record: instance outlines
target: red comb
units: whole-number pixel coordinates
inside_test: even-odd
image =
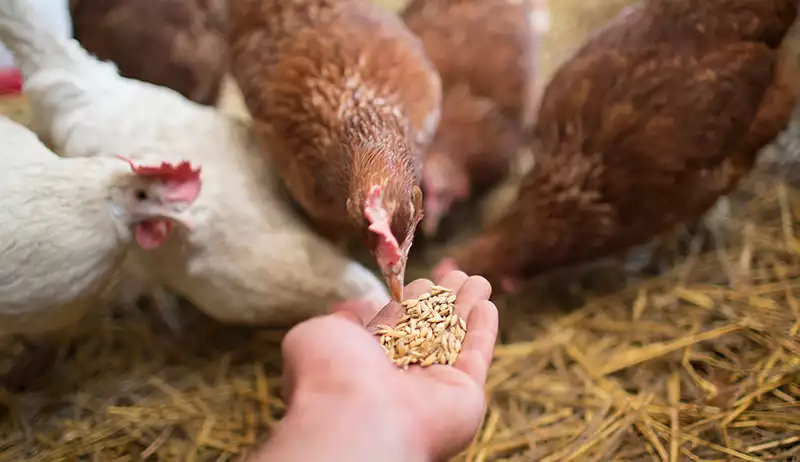
[[[397,240],[390,230],[390,219],[387,212],[382,203],[382,192],[380,186],[374,185],[370,190],[365,201],[364,208],[364,212],[365,216],[370,223],[369,230],[377,234],[381,239],[378,249],[381,258],[386,260],[389,265],[393,264],[403,256]]]
[[[117,155],[118,158],[128,163],[137,175],[160,178],[165,180],[182,181],[198,180],[201,171],[201,167],[193,169],[190,162],[184,161],[176,165],[166,162],[162,162],[160,166],[148,166],[136,165],[134,161],[121,155]]]
[[[21,93],[23,86],[23,77],[19,69],[14,68],[6,70],[0,70],[0,95],[11,95]]]

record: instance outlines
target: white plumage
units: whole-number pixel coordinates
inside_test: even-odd
[[[203,167],[203,190],[189,212],[195,228],[190,232],[179,230],[173,240],[154,252],[133,252],[126,266],[183,295],[212,317],[222,321],[241,323],[291,322],[324,312],[332,302],[355,298],[367,299],[382,304],[390,299],[384,287],[374,275],[307,228],[290,204],[280,184],[257,147],[249,127],[208,108],[190,102],[172,90],[120,77],[112,65],[99,62],[87,54],[76,41],[64,39],[49,32],[34,16],[26,0],[4,0],[0,5],[0,38],[12,52],[25,77],[25,91],[35,113],[37,129],[64,157],[124,155],[140,161],[155,156],[177,161],[187,159]]]

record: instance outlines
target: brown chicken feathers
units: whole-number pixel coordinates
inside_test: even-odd
[[[223,76],[227,69],[227,50],[228,0],[70,0],[69,4],[75,37],[86,49],[100,59],[113,61],[123,76],[167,87],[200,104],[214,105],[219,95]]]
[[[261,142],[280,172],[289,191],[325,236],[342,243],[359,237],[374,255],[395,299],[401,296],[407,255],[423,208],[420,185],[422,156],[437,127],[441,102],[441,81],[418,40],[396,16],[368,2],[356,0],[232,0],[232,72],[239,85]]]
[[[452,262],[468,273],[483,274],[494,282],[534,275],[543,271],[600,258],[642,243],[678,223],[696,221],[723,195],[727,194],[753,166],[759,151],[786,127],[796,98],[790,83],[797,80],[794,65],[783,58],[779,48],[797,15],[797,0],[650,0],[623,12],[611,25],[597,34],[557,71],[544,93],[538,117],[536,163],[523,181],[517,199],[504,218],[456,252],[454,260],[438,267],[440,272]]]
[[[412,0],[401,14],[410,30],[419,36],[441,77],[444,94],[441,119],[437,132],[426,157],[423,172],[423,187],[425,202],[425,217],[421,226],[426,235],[435,235],[440,221],[454,202],[466,200],[474,193],[484,191],[504,178],[508,172],[511,159],[520,147],[525,116],[534,111],[534,79],[540,31],[535,30],[533,15],[538,13],[530,1],[500,0]]]

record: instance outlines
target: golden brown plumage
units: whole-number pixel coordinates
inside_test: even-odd
[[[172,88],[193,101],[208,105],[214,105],[220,92],[222,79],[227,69],[227,52],[228,0],[69,0],[75,38],[91,53],[101,59],[114,62],[123,76]]]
[[[360,237],[376,258],[395,298],[400,297],[407,256],[422,209],[422,195],[419,187],[421,157],[436,128],[441,104],[441,82],[421,45],[396,16],[362,0],[233,0],[231,38],[232,72],[239,85],[262,143],[281,173],[289,191],[325,235],[337,240]]]
[[[422,227],[426,234],[433,234],[453,202],[468,199],[473,189],[482,190],[497,183],[507,174],[511,157],[520,147],[524,112],[531,110],[537,46],[540,33],[534,29],[532,18],[535,13],[531,2],[510,0],[412,0],[401,14],[409,29],[421,38],[428,54],[441,75],[443,88],[443,108],[439,128],[427,154],[424,168],[425,216]],[[537,8],[543,8],[543,2],[537,2]]]
[[[524,180],[517,199],[506,216],[455,254],[455,263],[469,273],[483,274],[493,280],[532,275],[546,270],[603,257],[641,243],[679,223],[695,221],[751,169],[759,150],[778,135],[790,118],[796,95],[789,84],[798,80],[795,65],[782,57],[779,48],[797,14],[796,0],[649,0],[627,12],[587,43],[578,53],[558,70],[545,91],[538,117],[537,136],[541,143],[536,164]]]

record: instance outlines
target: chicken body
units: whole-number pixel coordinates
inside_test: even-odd
[[[441,100],[441,82],[418,39],[410,33],[396,16],[363,0],[232,0],[231,66],[258,134],[280,172],[289,191],[324,235],[340,243],[359,237],[373,253],[395,299],[402,290],[406,259],[417,224],[422,216],[422,194],[419,186],[421,157],[438,124]]]
[[[278,181],[257,146],[248,127],[223,116],[211,108],[192,103],[172,90],[119,76],[113,65],[93,59],[76,41],[58,38],[42,27],[24,0],[11,0],[0,4],[0,38],[12,51],[26,79],[25,89],[40,128],[65,157],[106,156],[119,153],[135,159],[158,155],[168,159],[188,159],[203,166],[204,189],[188,212],[194,230],[178,230],[176,237],[154,252],[131,252],[125,268],[181,294],[213,318],[230,323],[280,323],[297,321],[325,311],[330,303],[353,298],[363,298],[383,305],[389,297],[380,281],[364,267],[345,257],[333,246],[306,228],[292,209]]]
[[[538,117],[536,163],[524,180],[515,203],[503,219],[455,253],[455,264],[469,273],[482,274],[495,281],[525,276],[610,255],[641,243],[681,222],[695,221],[735,186],[752,167],[760,149],[777,136],[789,120],[795,99],[796,66],[783,55],[782,43],[797,15],[796,0],[707,0],[701,3],[684,0],[649,0],[627,11],[593,38],[556,72],[543,97]]]
[[[443,89],[443,105],[440,123],[434,139],[428,150],[423,167],[425,208],[422,230],[429,235],[435,234],[439,223],[454,202],[466,200],[475,189],[479,192],[498,183],[507,175],[512,157],[520,147],[526,115],[532,113],[535,104],[534,81],[538,46],[542,32],[534,18],[546,14],[546,3],[540,2],[505,0],[413,0],[401,14],[409,29],[420,37],[428,54],[440,73]]]
[[[550,24],[550,33],[546,34],[541,44],[538,62],[538,78],[536,84],[538,94],[552,78],[553,73],[595,34],[619,15],[621,11],[643,0],[605,0],[601,2],[587,2],[583,0],[565,0],[551,1],[549,10],[552,20]]]
[[[184,202],[171,203],[164,193],[163,180],[138,177],[123,160],[112,158],[84,159],[61,159],[48,149],[26,128],[5,118],[0,118],[0,136],[4,144],[0,153],[0,195],[3,201],[3,218],[0,222],[0,301],[0,334],[35,334],[60,329],[73,323],[85,313],[121,264],[127,250],[131,249],[140,231],[137,227],[154,219],[179,218],[180,209],[191,203],[191,197]],[[136,194],[148,194],[151,199],[139,199]]]
[[[26,350],[3,377],[3,385],[13,391],[28,386],[31,380],[40,377],[52,361],[60,343],[71,338],[75,327],[88,312],[105,306],[104,292],[118,272],[127,253],[138,245],[151,249],[159,246],[168,238],[173,222],[185,224],[181,213],[191,204],[200,188],[199,174],[186,177],[153,177],[138,173],[122,160],[113,158],[97,158],[61,159],[48,150],[29,129],[0,117],[0,137],[4,144],[0,149],[0,196],[3,202],[3,218],[0,225],[0,336],[23,335],[26,339]]]
[[[69,4],[73,25],[74,35],[88,51],[100,59],[113,61],[124,76],[172,88],[191,100],[208,105],[215,104],[220,92],[222,79],[227,69],[227,48],[228,0],[70,0]]]

